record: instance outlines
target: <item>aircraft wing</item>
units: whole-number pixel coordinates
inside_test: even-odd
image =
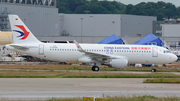
[[[90,57],[93,58],[104,58],[115,59],[128,58],[124,56],[120,56],[105,54],[101,53],[91,52],[84,51],[77,41],[75,39],[74,41],[78,49],[78,51],[85,53],[85,55]]]

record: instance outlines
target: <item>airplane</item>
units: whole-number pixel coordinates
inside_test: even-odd
[[[168,49],[161,47],[153,45],[131,45],[99,44],[80,44],[75,40],[74,39],[74,43],[43,43],[39,41],[17,15],[8,15],[9,17],[11,27],[13,35],[13,40],[12,44],[9,44],[5,45],[5,48],[32,56],[44,59],[62,62],[77,62],[90,63],[94,63],[94,66],[92,66],[92,71],[99,71],[99,69],[98,65],[105,65],[114,68],[122,69],[126,68],[128,64],[137,64],[135,63],[144,64],[165,64],[169,63],[174,62],[177,60],[177,56],[171,53]],[[152,72],[156,72],[156,70],[154,66],[152,66]]]

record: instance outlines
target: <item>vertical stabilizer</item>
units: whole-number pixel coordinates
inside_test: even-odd
[[[9,17],[11,27],[13,39],[12,38],[13,42],[11,43],[15,44],[28,43],[40,43],[39,39],[38,41],[37,39],[33,34],[22,21],[19,17],[20,16],[14,15],[8,15]]]

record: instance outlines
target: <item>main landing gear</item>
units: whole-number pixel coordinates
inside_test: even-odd
[[[93,66],[92,69],[92,71],[99,71],[99,67],[97,66]]]
[[[156,72],[156,70],[154,64],[152,64],[152,70],[150,71],[155,72]]]

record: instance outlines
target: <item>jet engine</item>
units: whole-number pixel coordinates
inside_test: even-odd
[[[102,63],[105,65],[109,66],[113,68],[124,69],[127,67],[128,61],[127,59],[113,59],[108,62]]]

